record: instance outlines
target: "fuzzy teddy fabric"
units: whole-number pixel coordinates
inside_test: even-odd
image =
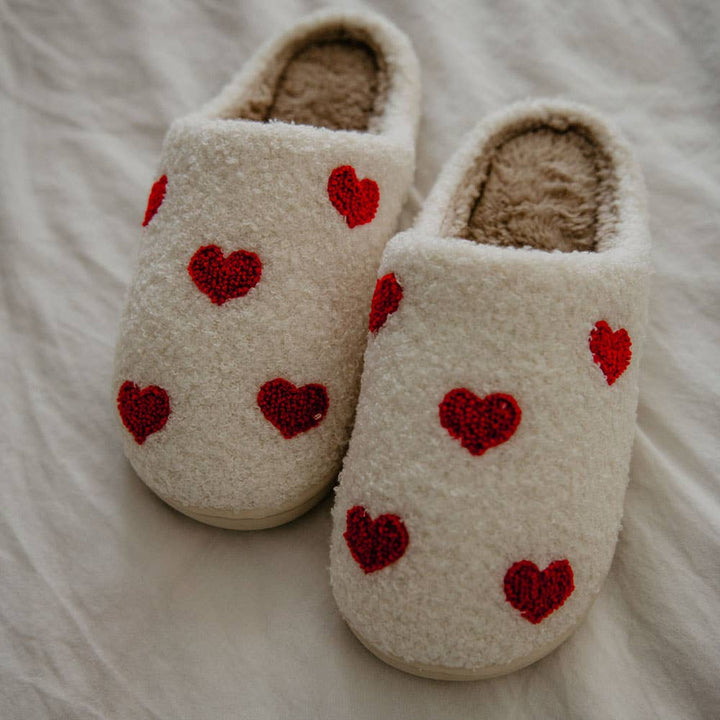
[[[357,396],[367,314],[380,255],[394,228],[413,173],[419,87],[417,62],[407,39],[390,24],[374,16],[324,13],[308,19],[260,51],[246,69],[203,111],[175,122],[168,133],[144,221],[139,256],[117,346],[114,385],[126,454],[142,479],[172,505],[214,518],[263,517],[312,504],[335,477],[346,445]],[[308,46],[323,54],[331,41],[338,53],[348,37],[352,39],[350,60],[361,40],[377,60],[371,87],[375,104],[367,109],[364,132],[328,129],[322,105],[302,120],[317,120],[318,126],[279,121],[275,113],[292,120],[292,109],[275,107],[298,49]],[[296,102],[306,89],[311,106],[324,88],[313,81],[317,66],[310,64],[307,87],[291,90]]]
[[[548,652],[583,619],[608,573],[620,527],[635,421],[640,353],[645,331],[650,252],[642,181],[625,142],[591,112],[572,104],[540,102],[517,105],[477,126],[444,169],[414,228],[395,237],[384,251],[375,297],[356,423],[336,495],[331,553],[331,584],[342,615],[368,646],[403,663],[488,675],[519,666]],[[528,152],[505,175],[491,163],[508,143],[539,133],[540,156],[547,150],[547,134],[580,136],[593,146],[596,193],[575,192],[576,176],[544,159],[544,174],[554,176],[554,198],[572,196],[581,220],[590,201],[595,204],[593,251],[585,251],[587,236],[581,238],[578,251],[545,250],[551,224],[560,247],[575,238],[564,207],[542,205],[534,221],[527,210],[538,173],[528,170],[539,154]],[[464,238],[492,173],[500,173],[492,201],[504,194],[504,227],[519,227],[521,236],[531,243],[535,221],[537,246],[485,242],[483,237]],[[521,193],[517,176],[524,174],[531,190]]]

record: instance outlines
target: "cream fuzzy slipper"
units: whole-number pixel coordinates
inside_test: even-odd
[[[383,247],[393,232],[414,171],[414,144],[419,108],[419,67],[409,41],[394,26],[376,16],[324,13],[314,15],[262,49],[249,64],[204,110],[173,123],[164,144],[157,180],[150,195],[136,270],[122,324],[116,355],[114,388],[127,457],[142,479],[171,506],[205,523],[239,529],[269,527],[288,521],[309,509],[322,497],[337,474],[348,438],[358,391],[368,309]]]
[[[650,245],[641,177],[623,140],[592,113],[575,105],[552,102],[520,104],[476,127],[443,171],[414,228],[393,238],[384,252],[370,318],[370,335],[355,426],[336,495],[331,553],[331,582],[340,611],[361,641],[384,661],[413,674],[443,679],[476,679],[510,672],[543,657],[570,635],[588,611],[610,567],[621,521],[638,397],[638,360],[645,327]]]

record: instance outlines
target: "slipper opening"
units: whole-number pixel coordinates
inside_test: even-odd
[[[388,86],[387,65],[383,54],[368,32],[362,28],[339,22],[333,25],[325,25],[287,45],[268,65],[263,75],[250,91],[244,103],[236,111],[235,117],[263,122],[278,121],[338,130],[368,131],[373,129],[375,120],[383,114]]]
[[[527,118],[503,128],[490,138],[466,175],[445,222],[450,234],[480,243],[530,248],[548,251],[596,251],[613,232],[615,225],[615,203],[617,182],[611,158],[590,128],[558,114],[537,119]]]

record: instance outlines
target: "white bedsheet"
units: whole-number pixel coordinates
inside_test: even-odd
[[[269,33],[320,5],[309,0],[168,1],[0,2],[1,241],[0,544],[0,718],[309,719],[413,718],[720,718],[720,532],[718,351],[720,308],[720,5],[716,2],[628,2],[390,0],[373,4],[408,32],[422,61],[424,97],[415,200],[422,198],[461,135],[486,113],[525,96],[558,95],[592,104],[618,122],[638,151],[648,182],[656,269],[651,304],[650,334],[643,362],[638,427],[623,531],[610,577],[584,625],[559,651],[529,669],[495,681],[459,684],[424,681],[392,670],[364,651],[345,627],[333,605],[327,574],[330,500],[288,527],[244,535],[201,526],[168,509],[138,481],[123,456],[115,425],[110,373],[119,314],[163,134],[170,121],[211,97]],[[409,203],[406,224],[417,207]]]

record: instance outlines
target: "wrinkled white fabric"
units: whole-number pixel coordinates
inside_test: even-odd
[[[648,333],[640,374],[640,407],[624,523],[611,573],[582,628],[557,652],[530,668],[501,679],[467,684],[438,683],[403,675],[375,659],[350,635],[334,605],[328,581],[329,501],[289,526],[245,535],[202,526],[170,510],[139,482],[123,455],[108,394],[118,323],[148,192],[168,123],[211,98],[269,35],[319,6],[308,0],[177,3],[175,2],[4,3],[0,8],[1,187],[0,304],[2,374],[0,452],[0,718],[90,718],[407,718],[711,718],[720,706],[719,563],[720,535],[718,346],[720,339],[720,9],[715,1],[619,2],[431,3],[392,0],[372,4],[408,33],[420,58],[424,93],[415,198],[422,199],[461,136],[488,112],[529,96],[562,96],[592,105],[616,122],[634,146],[648,184],[654,266]],[[409,204],[404,221],[408,224],[418,204]],[[361,9],[365,3],[343,1],[342,7]]]

